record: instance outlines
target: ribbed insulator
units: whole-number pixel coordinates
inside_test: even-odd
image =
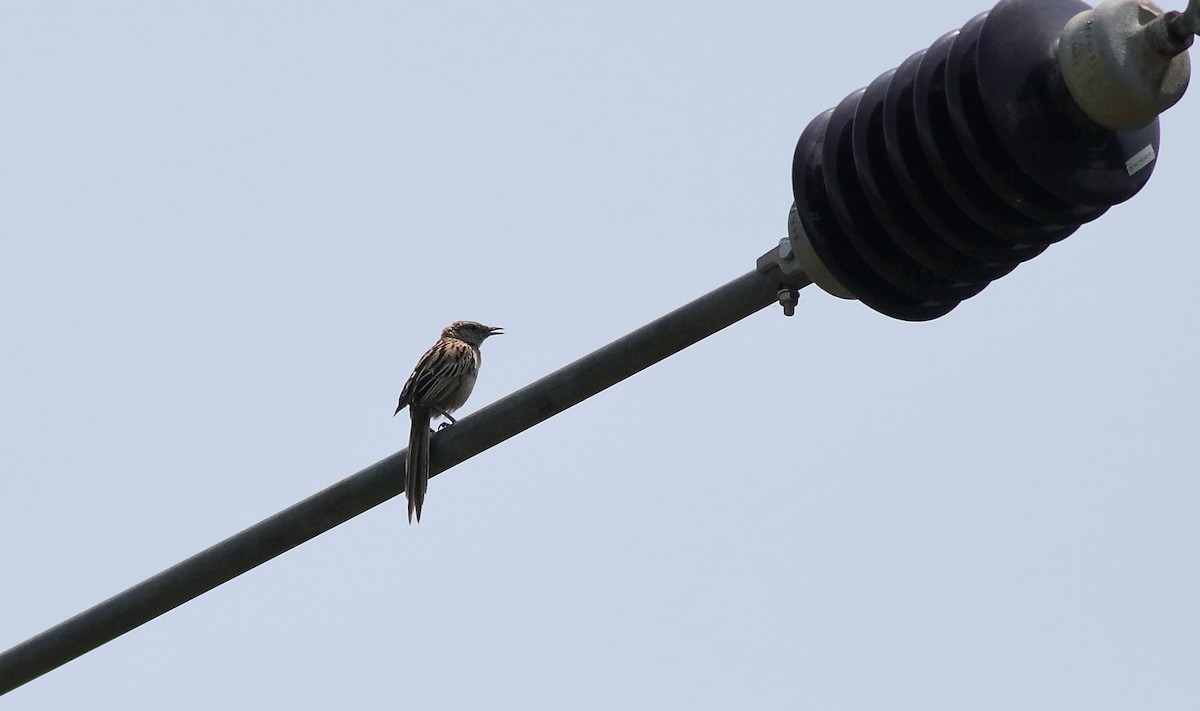
[[[1149,178],[1158,148],[1158,121],[1133,131],[1110,131],[1089,120],[1072,99],[1057,68],[1057,41],[1069,19],[1090,6],[1074,0],[1002,0],[997,6],[943,37],[814,119],[803,132],[796,148],[793,169],[795,204],[802,234],[835,284],[818,284],[835,293],[849,294],[887,316],[913,321],[936,319],[1011,270],[1137,192]]]

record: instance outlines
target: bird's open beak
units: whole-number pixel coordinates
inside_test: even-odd
[[[489,327],[489,335],[504,335],[502,327]]]

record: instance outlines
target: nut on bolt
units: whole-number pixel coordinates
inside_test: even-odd
[[[788,287],[783,287],[777,292],[778,300],[784,310],[784,315],[790,317],[794,315],[796,306],[798,302],[798,298],[799,294],[798,290]]]

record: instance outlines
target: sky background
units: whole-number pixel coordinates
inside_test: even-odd
[[[810,118],[990,5],[984,3],[606,2],[113,2],[6,2],[0,30],[0,394],[0,648],[8,648],[405,446],[408,420],[390,416],[409,370],[447,322],[469,318],[507,328],[490,342],[468,414],[743,273],[785,233],[793,144]],[[1195,167],[1200,159],[1200,96],[1187,96],[1162,119],[1161,157],[1145,190],[936,322],[901,323],[809,287],[793,319],[769,308],[433,480],[420,527],[409,525],[397,498],[8,695],[4,708],[577,709],[1063,709],[1195,708],[1200,691],[1198,418]]]

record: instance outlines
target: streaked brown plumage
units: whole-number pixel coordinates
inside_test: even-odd
[[[423,355],[401,391],[396,413],[409,406],[411,425],[406,461],[404,490],[408,501],[408,517],[411,524],[414,514],[419,523],[429,475],[430,424],[433,417],[442,416],[451,424],[455,422],[450,413],[461,407],[472,392],[481,364],[480,344],[491,335],[502,335],[502,329],[470,321],[457,321],[442,330],[441,338]]]

